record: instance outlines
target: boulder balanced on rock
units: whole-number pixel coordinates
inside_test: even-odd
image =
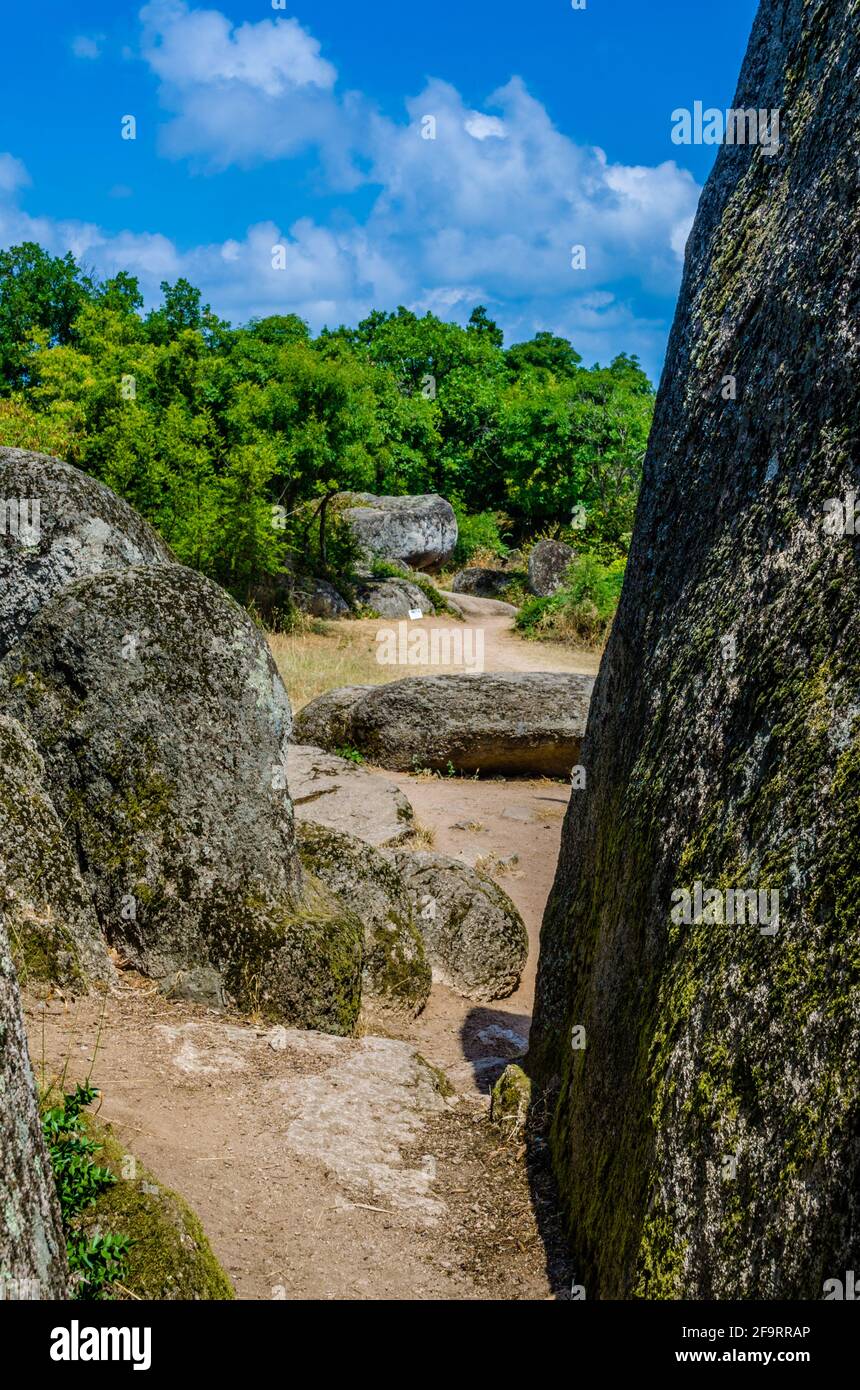
[[[559,673],[416,676],[385,685],[345,687],[322,695],[298,714],[294,733],[299,741],[330,749],[346,746],[357,748],[374,764],[396,770],[449,769],[468,773],[542,775],[567,778],[578,760],[594,678],[585,675]]]

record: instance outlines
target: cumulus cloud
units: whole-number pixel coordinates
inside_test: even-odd
[[[169,158],[189,157],[211,172],[236,164],[243,167],[288,157],[315,145],[342,187],[356,181],[349,162],[356,96],[335,97],[336,68],[322,56],[320,43],[294,18],[280,17],[235,25],[218,10],[194,10],[183,0],[152,0],[141,10],[142,35],[141,54],[160,82],[161,102],[172,115],[162,130],[161,148]]]
[[[654,166],[617,164],[600,148],[580,145],[557,129],[545,108],[515,76],[474,109],[451,84],[435,79],[406,102],[403,119],[390,119],[359,93],[339,94],[336,71],[314,37],[294,19],[276,18],[234,25],[216,9],[192,9],[186,0],[151,0],[142,11],[142,55],[157,79],[166,116],[162,152],[191,161],[192,173],[284,160],[311,146],[318,152],[329,191],[365,185],[364,216],[351,219],[347,200],[329,226],[304,218],[281,226],[274,188],[271,220],[249,227],[243,237],[182,250],[158,231],[106,234],[94,225],[30,218],[20,207],[27,170],[10,155],[0,156],[0,243],[29,236],[57,250],[71,249],[105,275],[123,267],[139,275],[148,297],[156,294],[159,280],[183,274],[199,284],[216,310],[235,321],[289,309],[307,318],[313,327],[355,321],[374,307],[394,308],[398,303],[463,319],[477,302],[485,303],[513,341],[545,328],[571,338],[587,360],[637,350],[653,371],[661,356],[668,326],[653,304],[674,297],[699,190],[691,175],[670,161]],[[586,247],[587,269],[572,268],[572,247]],[[284,246],[284,270],[272,267],[273,247]]]

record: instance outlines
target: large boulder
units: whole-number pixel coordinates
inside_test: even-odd
[[[455,513],[449,502],[435,494],[417,496],[379,497],[372,494],[348,494],[337,498],[343,519],[347,521],[364,555],[399,562],[417,570],[438,568],[451,556],[457,543],[458,529]]]
[[[17,982],[3,915],[0,910],[0,1296],[3,1300],[68,1298],[69,1278],[65,1243],[52,1170],[43,1139],[35,1083],[29,1057]]]
[[[414,913],[412,902],[392,864],[377,850],[360,839],[310,822],[299,825],[298,837],[301,860],[308,874],[319,880],[358,917],[364,927],[364,958],[363,997],[371,1012],[389,1012],[413,1018],[422,1010],[430,993],[431,977],[423,938]]]
[[[505,569],[494,569],[478,567],[473,567],[458,571],[451,583],[451,591],[455,594],[461,594],[484,598],[494,598],[505,592],[515,576],[513,571]]]
[[[115,974],[90,896],[84,884],[70,840],[45,789],[45,766],[32,740],[16,722],[0,714],[0,903],[19,979],[29,987],[56,984],[78,992],[86,991],[89,981],[111,981]]]
[[[546,539],[537,542],[530,551],[528,562],[528,583],[532,594],[541,597],[550,597],[563,587],[569,566],[576,557],[576,553],[570,546],[558,541]]]
[[[35,615],[54,594],[79,577],[146,564],[168,564],[173,558],[165,543],[133,509],[103,484],[58,459],[18,449],[0,448],[0,659],[14,645]]]
[[[291,726],[290,704],[265,641],[244,610],[198,573],[173,566],[135,568],[78,580],[56,595],[33,620],[23,638],[0,666],[0,703],[27,728],[43,756],[49,794],[71,838],[105,935],[132,964],[171,992],[216,1003],[225,998],[286,1021],[348,1033],[355,1024],[360,1003],[361,925],[323,897],[304,899],[286,780],[286,748]]]
[[[351,611],[348,603],[334,586],[326,580],[316,578],[297,581],[290,591],[291,598],[300,611],[317,618],[335,620],[347,617]]]
[[[407,579],[386,578],[370,580],[359,584],[356,589],[356,596],[361,605],[370,609],[380,617],[400,619],[408,619],[413,612],[418,612],[423,616],[435,614],[435,608],[422,589]]]
[[[316,747],[290,743],[287,753],[288,783],[297,821],[315,823],[359,838],[376,847],[396,845],[409,838],[413,831],[413,809],[408,799],[395,783],[358,765],[354,762]]]
[[[521,774],[569,777],[573,766],[577,764],[594,678],[567,673],[522,673],[412,677],[377,687],[355,686],[328,692],[305,706],[296,718],[295,734],[298,740],[325,748],[354,747],[379,766],[402,771],[428,769],[493,774]]]
[[[415,906],[435,981],[446,985],[467,998],[485,1002],[509,996],[518,987],[528,954],[528,934],[519,913],[507,894],[486,875],[454,859],[431,852],[394,851],[390,854],[401,880]]]
[[[683,285],[658,401],[623,594],[594,695],[583,755],[588,780],[567,818],[558,872],[543,926],[530,1068],[552,1113],[551,1150],[580,1278],[589,1299],[813,1300],[860,1265],[860,721],[860,557],[854,517],[860,408],[860,114],[854,77],[860,66],[860,32],[854,0],[815,5],[766,0],[758,14],[733,107],[782,113],[779,149],[732,144],[720,150],[688,244]]]

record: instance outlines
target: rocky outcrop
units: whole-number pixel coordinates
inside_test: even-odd
[[[459,571],[452,580],[451,589],[455,595],[460,594],[484,598],[495,598],[504,593],[515,575],[509,570],[474,567]]]
[[[342,517],[349,525],[364,555],[399,562],[417,570],[436,569],[451,557],[457,542],[458,532],[456,517],[450,503],[436,494],[418,496],[380,497],[370,494],[347,494],[335,499]]]
[[[530,552],[528,560],[528,584],[532,594],[541,597],[550,597],[563,587],[569,566],[576,557],[575,552],[570,546],[558,541],[545,539],[537,542]]]
[[[320,579],[305,579],[294,584],[290,591],[292,600],[301,611],[317,618],[335,620],[348,616],[351,610],[349,604],[338,591],[328,581]]]
[[[857,422],[860,417],[860,118],[855,77],[860,61],[860,32],[854,0],[770,0],[759,10],[734,107],[781,112],[779,150],[737,144],[721,150],[688,244],[683,286],[658,402],[623,595],[596,686],[583,753],[588,787],[574,794],[543,930],[530,1068],[555,1109],[550,1147],[587,1298],[821,1299],[824,1280],[843,1277],[860,1262],[860,966],[858,932],[860,805],[860,685],[857,662],[860,562],[853,515],[858,479]]]
[[[348,760],[315,747],[290,743],[287,753],[288,784],[297,821],[314,823],[358,838],[375,847],[398,845],[413,833],[413,809],[408,799],[394,782],[372,773]]]
[[[6,928],[19,979],[29,988],[53,983],[78,992],[86,991],[89,980],[112,981],[114,974],[100,926],[67,834],[46,792],[44,759],[18,723],[0,714],[0,909],[5,914]]]
[[[78,580],[53,598],[33,620],[21,642],[0,666],[0,703],[25,726],[42,754],[50,797],[72,840],[104,933],[129,962],[171,993],[218,1003],[224,998],[298,1025],[349,1032],[358,1016],[362,962],[361,925],[321,895],[305,898],[295,846],[292,806],[286,791],[286,747],[292,721],[288,700],[266,643],[244,610],[199,574],[174,566],[144,567]]]
[[[421,931],[417,923],[412,903],[393,865],[378,851],[364,841],[317,824],[306,823],[299,826],[299,849],[306,872],[322,882],[357,918],[364,928],[364,958],[363,993],[365,1002],[375,1012],[390,1012],[412,1018],[422,1011],[430,992],[431,975]]]
[[[433,979],[478,1002],[508,997],[518,986],[528,953],[528,934],[514,903],[491,878],[458,861],[436,853],[394,851],[391,855],[400,879],[413,901],[433,972]]]
[[[435,607],[422,589],[407,579],[385,578],[360,583],[356,589],[356,596],[360,605],[371,610],[380,617],[405,619],[418,612],[422,616],[433,615]]]
[[[2,912],[0,912],[0,1294],[5,1300],[60,1299],[68,1297],[69,1279],[65,1242],[50,1163],[43,1140],[34,1079],[29,1058],[17,982]]]
[[[173,560],[169,549],[140,515],[100,482],[57,459],[18,449],[0,448],[0,658],[15,644],[34,617],[51,597],[76,578],[146,564],[167,564]]]
[[[454,770],[468,773],[568,776],[577,763],[593,684],[592,677],[556,673],[415,676],[378,687],[349,687],[326,693],[303,708],[296,719],[295,734],[299,741],[331,749],[350,745],[363,753],[372,763],[395,770]]]

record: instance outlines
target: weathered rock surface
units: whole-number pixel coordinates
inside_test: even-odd
[[[860,810],[859,541],[851,534],[827,534],[825,517],[858,486],[857,422],[860,417],[860,113],[856,80],[860,57],[856,2],[767,1],[759,10],[734,107],[781,110],[781,146],[773,156],[750,144],[721,149],[688,245],[683,286],[659,398],[623,596],[596,686],[583,753],[588,789],[574,794],[543,931],[530,1069],[555,1104],[551,1151],[587,1298],[821,1299],[823,1282],[857,1269],[860,1261],[860,937],[858,931]],[[765,891],[768,918],[779,893],[777,929],[741,919],[723,926],[728,888]],[[716,892],[710,914],[682,913],[697,884]]]
[[[517,988],[528,953],[528,934],[514,903],[491,878],[456,860],[431,852],[391,851],[390,856],[403,883],[415,906],[435,979],[468,998],[483,1002],[506,997]]]
[[[215,1003],[225,996],[288,1021],[348,1033],[358,1016],[362,959],[361,926],[320,897],[305,902],[295,845],[292,809],[286,789],[286,748],[291,726],[290,706],[267,645],[245,611],[201,575],[172,564],[79,579],[47,603],[0,667],[0,703],[29,730],[43,757],[50,796],[71,837],[104,932],[131,963],[171,992]]]
[[[365,769],[346,759],[312,746],[290,744],[287,751],[288,785],[297,821],[315,823],[356,837],[375,847],[396,845],[409,837],[413,829],[413,810],[408,799],[395,783]]]
[[[564,673],[415,676],[378,687],[349,687],[326,693],[303,708],[296,719],[295,736],[299,741],[330,749],[346,746],[356,747],[374,764],[396,770],[423,768],[469,772],[567,776],[577,762],[594,678]]]
[[[295,584],[291,591],[292,600],[301,611],[318,618],[334,620],[348,616],[351,607],[334,586],[324,579],[308,579]]]
[[[62,1299],[68,1297],[69,1279],[65,1243],[50,1163],[43,1140],[35,1086],[21,1012],[18,984],[9,946],[4,919],[0,911],[0,1292],[5,1300],[34,1299]]]
[[[90,896],[82,880],[72,846],[45,789],[45,763],[31,740],[18,723],[0,714],[0,902],[19,979],[29,987],[47,982],[86,992],[88,981],[114,979],[114,971]]]
[[[405,579],[392,578],[376,579],[357,585],[356,595],[360,604],[372,610],[381,617],[404,619],[408,618],[412,612],[417,611],[425,616],[435,613],[435,607],[421,588]]]
[[[370,494],[351,494],[336,500],[346,504],[341,512],[366,555],[397,561],[417,570],[436,568],[445,562],[453,552],[458,538],[458,527],[453,508],[444,498],[435,494],[416,496],[380,497]]]
[[[363,924],[364,934],[363,994],[375,1011],[388,1011],[412,1018],[422,1011],[429,995],[432,981],[424,942],[411,900],[391,862],[366,842],[315,823],[300,824],[298,838],[301,861],[308,874],[321,881]]]
[[[528,581],[531,592],[538,597],[549,597],[563,587],[568,567],[575,558],[575,551],[563,542],[545,539],[537,542],[530,552],[528,562]]]
[[[16,643],[34,616],[55,593],[77,578],[136,565],[171,563],[173,558],[167,546],[133,509],[98,481],[57,459],[18,449],[0,448],[0,658]]]
[[[471,567],[458,572],[452,581],[451,586],[453,594],[462,594],[485,598],[493,598],[504,592],[514,576],[510,570]]]

